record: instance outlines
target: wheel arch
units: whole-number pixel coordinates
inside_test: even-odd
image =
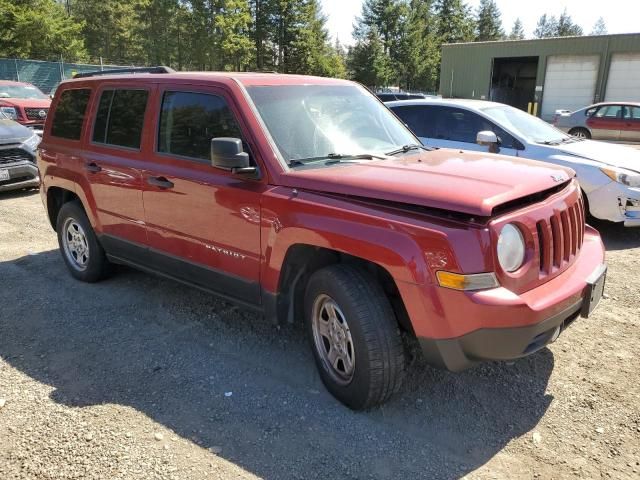
[[[75,192],[62,187],[53,186],[48,188],[46,195],[47,195],[47,213],[51,226],[55,231],[58,215],[60,210],[65,203],[72,201],[77,201],[82,204],[81,200]]]
[[[280,272],[276,294],[268,294],[267,311],[279,322],[293,323],[304,315],[303,306],[304,293],[308,282],[313,273],[325,267],[336,264],[347,264],[356,265],[370,273],[382,287],[393,308],[398,323],[402,330],[414,334],[413,328],[396,282],[390,272],[382,266],[370,260],[340,251],[308,244],[297,243],[290,246],[287,251]]]

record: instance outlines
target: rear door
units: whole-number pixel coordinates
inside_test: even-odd
[[[142,180],[141,165],[144,160],[144,156],[141,150],[142,140],[145,124],[149,123],[147,106],[152,89],[150,86],[128,85],[118,82],[118,86],[103,84],[97,92],[92,115],[92,125],[88,132],[88,140],[83,161],[89,186],[96,204],[98,218],[101,225],[102,242],[109,253],[139,262],[139,255],[143,255],[147,241],[142,198]],[[140,248],[128,248],[134,245]]]
[[[260,304],[259,274],[260,262],[260,204],[262,193],[267,187],[266,181],[252,179],[213,167],[210,158],[211,139],[218,137],[242,138],[244,147],[256,161],[251,152],[246,130],[231,99],[223,90],[214,87],[183,86],[179,88],[162,87],[154,103],[155,115],[154,141],[149,163],[143,174],[145,184],[143,197],[152,264],[153,268],[185,281],[198,285],[249,304]]]
[[[622,105],[603,105],[585,122],[591,131],[593,139],[602,140],[618,140],[622,129],[625,123],[624,117],[624,109]]]

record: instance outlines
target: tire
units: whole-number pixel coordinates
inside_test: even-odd
[[[578,127],[576,128],[572,128],[568,133],[573,136],[580,138],[589,139],[591,139],[591,134],[588,129]]]
[[[369,409],[383,403],[399,390],[404,376],[405,356],[402,341],[393,309],[381,286],[366,270],[350,265],[338,264],[321,269],[312,275],[307,285],[305,296],[305,323],[315,361],[324,385],[342,403],[355,410]],[[338,346],[334,350],[331,337]],[[340,358],[335,360],[337,354]]]
[[[57,217],[56,229],[60,251],[67,268],[73,277],[82,281],[92,283],[106,278],[111,272],[112,265],[107,259],[104,251],[97,238],[82,206],[77,202],[66,202],[61,208]]]

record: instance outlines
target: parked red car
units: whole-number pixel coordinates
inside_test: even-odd
[[[554,126],[577,137],[598,140],[603,140],[633,142],[640,142],[640,103],[618,102],[607,102],[589,106],[573,112],[559,112],[554,119]]]
[[[320,374],[327,388],[346,405],[359,410],[382,403],[399,389],[406,361],[401,334],[417,337],[427,358],[435,365],[458,371],[484,360],[506,360],[529,355],[553,341],[576,317],[589,315],[601,297],[605,279],[604,250],[598,233],[584,223],[584,203],[572,170],[547,164],[495,155],[424,147],[394,114],[361,85],[342,80],[290,75],[223,73],[175,73],[159,67],[136,75],[88,75],[60,84],[46,125],[38,162],[42,180],[41,195],[52,226],[57,230],[62,256],[72,276],[91,283],[106,277],[112,263],[123,263],[184,282],[261,312],[274,321],[304,322]]]
[[[0,80],[0,110],[8,117],[26,126],[36,129],[42,129],[51,103],[50,98],[39,90],[38,88],[28,83]]]

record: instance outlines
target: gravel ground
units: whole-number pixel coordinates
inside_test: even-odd
[[[548,349],[516,362],[487,364],[458,375],[435,370],[416,359],[410,367],[409,377],[400,394],[380,409],[356,414],[337,403],[322,387],[300,326],[275,327],[259,317],[172,282],[125,268],[108,281],[92,285],[76,282],[67,274],[37,194],[32,192],[0,195],[0,479],[155,479],[254,478],[281,479],[554,478],[640,478],[640,374],[638,354],[640,339],[638,259],[640,252],[640,232],[599,223],[608,251],[609,273],[606,296],[593,318],[578,321]]]

